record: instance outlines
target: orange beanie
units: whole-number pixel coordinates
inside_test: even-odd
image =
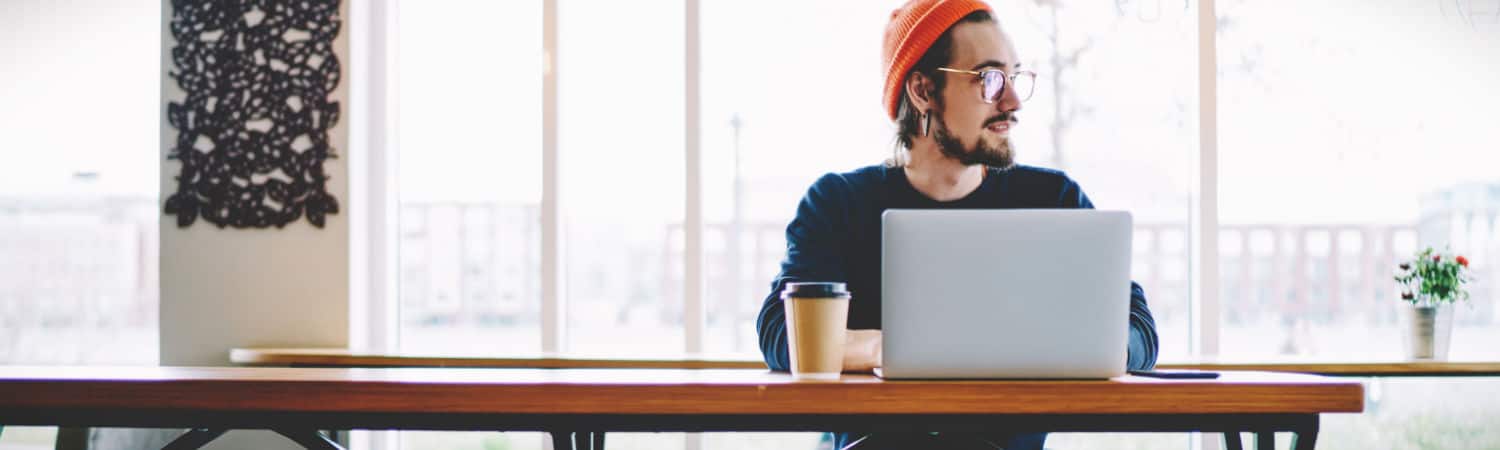
[[[992,11],[988,5],[978,0],[911,0],[893,12],[884,36],[883,55],[886,70],[883,103],[891,119],[896,120],[898,104],[907,74],[942,34],[968,14],[979,10]]]

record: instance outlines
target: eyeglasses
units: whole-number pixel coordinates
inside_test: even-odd
[[[1034,90],[1036,74],[1030,71],[1019,71],[1008,76],[1005,72],[998,69],[987,69],[979,71],[957,69],[944,67],[938,67],[939,71],[974,75],[982,79],[982,88],[981,92],[982,100],[987,103],[993,103],[1005,93],[1005,89],[1008,83],[1016,94],[1018,99],[1023,102],[1029,99]]]

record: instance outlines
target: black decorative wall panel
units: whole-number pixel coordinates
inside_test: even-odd
[[[310,223],[321,228],[327,215],[339,212],[338,201],[326,191],[325,161],[336,156],[330,143],[333,127],[339,121],[340,104],[331,97],[340,81],[340,65],[333,44],[340,31],[339,0],[259,0],[191,1],[173,0],[170,30],[177,43],[171,50],[171,77],[186,94],[184,101],[168,103],[167,120],[179,133],[167,157],[181,162],[176,191],[165,200],[165,213],[175,215],[179,227],[187,227],[200,217],[220,227],[253,228],[282,227],[305,215]]]

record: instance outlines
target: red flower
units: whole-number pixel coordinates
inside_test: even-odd
[[[1441,260],[1441,256],[1433,256],[1433,261],[1436,262],[1440,262]]]
[[[1456,262],[1462,266],[1464,267],[1468,267],[1469,262],[1465,257],[1460,255],[1456,257]]]

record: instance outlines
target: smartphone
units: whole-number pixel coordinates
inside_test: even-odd
[[[1126,372],[1131,375],[1145,377],[1171,379],[1214,379],[1220,376],[1219,372],[1206,371],[1184,370],[1154,370],[1148,371],[1130,370]]]

